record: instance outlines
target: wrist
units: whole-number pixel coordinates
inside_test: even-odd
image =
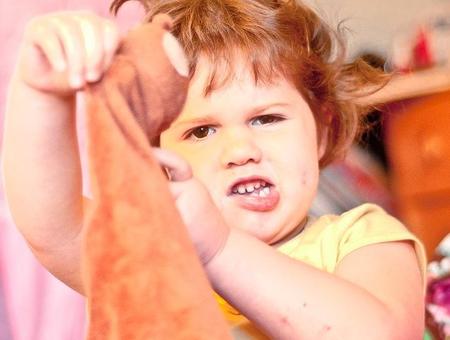
[[[205,270],[212,284],[214,285],[214,282],[220,280],[220,274],[226,272],[229,265],[232,265],[232,261],[229,260],[231,254],[233,253],[233,249],[241,236],[242,232],[234,228],[228,228],[228,232],[221,245],[210,259],[204,265]]]
[[[73,114],[75,107],[75,93],[68,95],[62,96],[56,93],[40,90],[28,84],[15,72],[11,79],[8,100],[8,107],[10,107],[15,116],[25,115],[27,120],[33,120],[37,119],[42,122],[47,121],[55,123],[65,121],[73,119]],[[49,116],[52,118],[50,119],[42,121],[42,116]],[[30,114],[30,107],[32,106],[34,114]]]
[[[30,84],[20,77],[16,75],[16,79],[13,79],[12,86],[16,86],[26,93],[28,95],[33,96],[33,98],[38,98],[46,102],[54,104],[54,103],[59,104],[70,104],[75,101],[76,95],[76,91],[65,91],[60,92],[52,91],[41,89]]]
[[[203,266],[206,268],[211,264],[212,261],[222,253],[228,241],[230,233],[230,229],[227,227],[228,228],[223,228],[219,234],[217,235],[215,243],[214,241],[214,246],[212,251],[210,251],[208,255],[202,257]]]
[[[47,100],[52,100],[56,101],[61,102],[73,101],[75,99],[77,90],[71,88],[67,86],[62,86],[51,88],[46,89],[45,86],[37,86],[40,80],[36,79],[29,80],[23,73],[20,67],[17,65],[13,72],[10,83],[11,88],[20,88],[20,90],[30,94],[34,97],[41,97]],[[64,81],[61,80],[60,83]]]

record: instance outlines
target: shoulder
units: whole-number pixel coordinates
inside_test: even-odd
[[[345,247],[357,243],[365,243],[382,242],[392,240],[415,239],[415,236],[396,218],[389,214],[382,208],[374,204],[363,204],[338,216],[331,217],[328,227],[334,229],[339,237],[340,246]]]
[[[342,228],[342,232],[339,242],[340,255],[338,261],[339,262],[350,253],[365,246],[391,242],[405,242],[410,243],[414,250],[420,269],[423,278],[425,278],[426,268],[426,253],[423,244],[401,221],[389,214],[380,207],[373,204],[364,204],[343,214],[329,227]]]
[[[358,241],[365,242],[376,241],[377,239],[384,240],[399,237],[415,238],[408,229],[398,219],[387,213],[384,209],[379,206],[374,204],[366,203],[350,210],[340,215],[325,215],[319,218],[311,227],[308,232],[318,237],[334,238],[339,243],[341,247],[349,243]]]
[[[341,248],[355,242],[370,242],[379,240],[383,241],[392,238],[400,237],[415,238],[402,223],[379,206],[374,204],[367,203],[352,209],[340,215],[325,215],[318,218],[306,228],[301,236],[303,242],[332,242],[337,242]]]
[[[422,266],[426,265],[425,252],[423,245],[417,237],[411,232],[406,227],[403,223],[393,216],[387,213],[384,209],[377,205],[368,203],[361,205],[342,214],[343,215],[329,217],[329,223],[323,233],[331,233],[335,236],[339,251],[337,262],[353,251],[367,245],[389,242],[409,241],[414,246],[418,259]]]
[[[281,251],[292,257],[309,262],[313,265],[329,272],[333,272],[338,264],[346,256],[356,250],[366,246],[388,242],[407,241],[413,244],[419,263],[423,269],[426,264],[425,252],[422,244],[398,219],[387,213],[384,209],[377,205],[366,203],[339,215],[323,215],[307,226],[303,232],[294,240],[283,246]]]

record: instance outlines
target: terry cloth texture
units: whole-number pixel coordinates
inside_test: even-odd
[[[188,80],[177,73],[168,60],[162,47],[162,37],[171,24],[166,19],[156,18],[153,23],[145,24],[129,33],[124,40],[112,65],[101,81],[87,88],[87,123],[89,168],[92,188],[93,202],[87,214],[83,251],[83,275],[88,304],[89,321],[88,338],[105,340],[120,339],[132,340],[143,339],[230,339],[226,324],[214,299],[211,288],[171,196],[166,178],[152,153],[150,142],[164,130],[181,110],[187,92]]]

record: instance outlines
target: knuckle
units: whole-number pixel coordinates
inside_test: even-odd
[[[103,25],[105,28],[106,29],[112,33],[118,33],[118,28],[116,23],[111,20],[107,19],[104,19],[103,21]]]
[[[47,31],[48,31],[48,23],[44,21],[39,18],[30,20],[26,25],[24,30],[25,36],[26,37],[30,38],[39,36],[43,34]]]
[[[116,24],[109,20],[105,20],[105,22],[103,25],[103,33],[112,43],[117,44],[117,43],[119,39],[119,30]],[[115,46],[110,46],[113,47]]]

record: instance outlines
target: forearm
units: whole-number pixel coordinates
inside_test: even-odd
[[[388,309],[382,302],[363,289],[334,275],[319,270],[301,262],[291,259],[259,241],[238,231],[232,231],[226,245],[221,253],[208,264],[207,271],[214,287],[220,294],[269,335],[277,339],[347,339],[392,338],[391,329],[394,325]]]
[[[74,108],[74,98],[62,98],[37,91],[27,86],[16,75],[10,84],[6,113],[2,158],[3,173],[6,196],[14,221],[36,254],[43,262],[57,260],[59,252],[64,253],[63,249],[74,247],[73,242],[77,244],[82,222],[82,198],[81,173],[76,134]],[[43,263],[51,267],[55,264]]]

